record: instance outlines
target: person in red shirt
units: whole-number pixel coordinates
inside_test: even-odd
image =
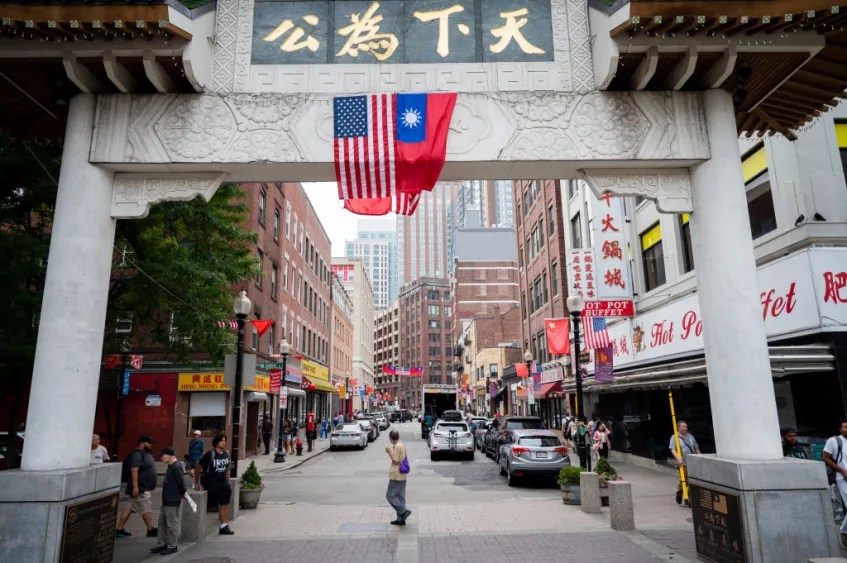
[[[313,442],[315,438],[315,416],[314,412],[309,412],[307,416],[307,430],[306,434],[308,445],[308,452],[313,452]]]

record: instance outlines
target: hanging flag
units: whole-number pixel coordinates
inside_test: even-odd
[[[423,367],[411,367],[409,376],[422,376],[423,374]]]
[[[517,377],[525,378],[530,376],[529,375],[526,364],[523,361],[518,363],[514,364]]]
[[[226,320],[224,321],[217,321],[216,323],[218,327],[223,328],[229,328],[232,330],[237,330],[238,326],[237,321],[233,320]]]
[[[376,215],[388,213],[392,209],[401,214],[411,214],[417,204],[417,198],[422,190],[430,191],[438,178],[446,157],[446,139],[456,99],[456,93],[439,93],[435,94],[383,94],[335,97],[333,101],[334,121],[334,160],[339,199],[344,201],[347,209],[357,214]],[[406,199],[401,194],[411,194]]]
[[[604,317],[591,317],[590,322],[585,322],[585,340],[586,348],[590,350],[611,346],[611,344],[607,329],[606,322]]]
[[[112,369],[117,367],[121,364],[121,360],[120,355],[114,354],[116,355],[109,355],[104,358],[104,369]]]
[[[388,365],[384,365],[386,366],[383,366],[383,373],[392,375],[396,375],[397,372],[395,366]]]
[[[143,356],[141,355],[132,355],[131,358],[131,367],[134,369],[141,369],[143,360]]]
[[[554,354],[563,354],[570,355],[569,319],[547,319],[545,322],[549,353]]]
[[[272,326],[273,320],[251,320],[251,322],[257,330],[259,337],[263,336],[266,331]]]

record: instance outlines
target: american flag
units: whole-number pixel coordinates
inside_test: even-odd
[[[606,322],[604,317],[591,317],[591,321],[585,324],[585,342],[586,348],[591,350],[601,348],[607,347],[611,345],[607,329]]]
[[[398,193],[395,163],[395,131],[394,122],[396,99],[392,94],[377,94],[373,95],[334,97],[334,157],[339,198],[344,201],[386,198],[393,198],[393,212],[411,215],[417,205],[420,194]]]

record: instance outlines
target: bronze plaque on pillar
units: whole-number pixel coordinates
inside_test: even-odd
[[[75,504],[66,507],[62,539],[60,563],[109,563],[113,560],[118,501],[119,493],[115,493],[91,499]]]
[[[744,549],[742,518],[738,496],[728,494],[691,484],[690,491],[697,554],[706,560],[718,563],[743,563],[747,561]]]

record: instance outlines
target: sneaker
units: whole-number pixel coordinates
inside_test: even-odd
[[[122,529],[118,530],[117,529],[115,535],[118,539],[119,538],[131,537],[132,534]]]
[[[164,550],[167,549],[167,545],[158,545],[155,547],[150,549],[149,551],[154,554],[159,553]]]
[[[402,518],[402,520],[405,524],[405,521],[409,518],[412,513],[412,511],[410,510],[406,510],[403,515]]]
[[[166,547],[160,551],[159,554],[165,556],[163,555],[167,555],[175,553],[178,551],[178,547],[174,547],[170,548]]]
[[[219,533],[219,535],[234,535],[234,531],[230,529],[228,525],[227,525],[222,528],[220,528]]]
[[[153,528],[147,532],[146,536],[149,537],[157,537],[158,535],[158,529],[154,527],[155,528]]]
[[[405,525],[405,521],[398,519],[397,520],[391,521],[390,524],[392,525],[403,526]]]

